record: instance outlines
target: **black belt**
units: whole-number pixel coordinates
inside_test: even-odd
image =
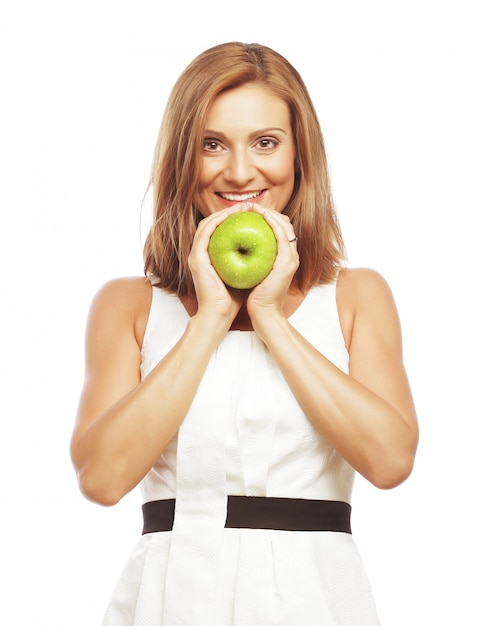
[[[228,496],[226,521],[225,528],[236,528],[267,529],[293,531],[326,531],[351,533],[350,519],[351,507],[349,503],[338,501],[300,499],[292,498],[234,496]],[[166,531],[171,531],[173,527],[175,508],[175,499],[164,499],[145,503],[142,507],[144,521],[143,534]]]

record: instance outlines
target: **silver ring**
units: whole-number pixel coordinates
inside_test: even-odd
[[[290,243],[292,243],[297,241],[298,239],[299,238],[295,237],[294,238],[287,241]]]

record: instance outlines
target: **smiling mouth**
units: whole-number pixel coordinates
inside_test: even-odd
[[[224,199],[228,201],[237,202],[243,202],[255,199],[262,194],[264,190],[259,191],[247,193],[238,194],[232,193],[227,193],[217,192],[217,195]]]

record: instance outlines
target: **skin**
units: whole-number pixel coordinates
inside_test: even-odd
[[[268,90],[256,85],[247,85],[241,88],[228,91],[220,95],[212,104],[207,116],[202,158],[202,171],[196,205],[205,217],[225,208],[231,207],[240,201],[255,203],[281,213],[291,196],[294,188],[294,170],[295,148],[291,128],[289,112],[285,103]],[[235,201],[224,198],[221,194],[235,197]]]
[[[141,481],[176,434],[188,410],[212,354],[230,329],[254,330],[268,348],[312,423],[357,471],[379,488],[392,488],[405,480],[412,470],[418,439],[418,428],[413,401],[403,363],[400,324],[391,291],[381,275],[369,269],[341,270],[337,284],[337,302],[343,335],[350,355],[350,375],[345,374],[310,345],[287,320],[305,296],[291,286],[299,261],[290,220],[281,213],[293,189],[295,149],[286,104],[260,86],[247,85],[221,95],[210,107],[203,153],[198,203],[204,218],[197,229],[189,259],[197,297],[182,301],[191,316],[182,338],[142,382],[140,378],[141,348],[152,296],[150,283],[144,278],[117,279],[106,284],[97,294],[91,306],[86,335],[86,375],[71,443],[71,455],[84,496],[103,505],[115,504]],[[259,211],[272,227],[278,242],[278,255],[271,274],[250,292],[228,290],[212,268],[207,251],[209,239],[218,224],[234,211]],[[250,201],[233,202],[218,194],[254,194]]]

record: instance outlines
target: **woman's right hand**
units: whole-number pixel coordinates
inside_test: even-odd
[[[230,215],[241,210],[242,204],[228,209],[214,213],[206,217],[199,224],[193,242],[188,261],[195,288],[198,305],[198,314],[225,321],[229,329],[241,306],[244,298],[244,293],[239,290],[227,288],[212,265],[208,252],[210,238],[218,225]]]

